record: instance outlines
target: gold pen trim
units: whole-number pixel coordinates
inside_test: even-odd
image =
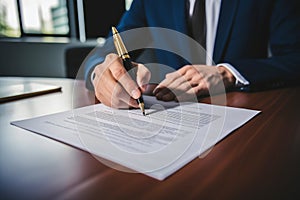
[[[115,27],[112,27],[113,39],[117,52],[119,56],[120,57],[125,59],[126,58],[130,58],[130,57],[127,50],[121,37],[120,36],[120,35]]]

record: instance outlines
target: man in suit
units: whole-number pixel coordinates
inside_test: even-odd
[[[166,75],[165,79],[158,84],[153,93],[159,100],[185,100],[193,95],[199,96],[213,92],[218,92],[222,90],[220,86],[224,85],[226,89],[235,88],[242,90],[259,90],[284,86],[295,82],[300,76],[300,8],[298,0],[203,0],[205,10],[205,24],[200,31],[205,30],[205,38],[203,46],[207,50],[206,63],[191,63],[168,52],[160,50],[154,50],[158,63],[172,67],[175,71]],[[85,63],[85,74],[87,87],[95,90],[96,97],[103,103],[109,106],[120,108],[131,106],[138,107],[136,100],[141,94],[139,87],[142,91],[146,90],[143,84],[149,80],[149,73],[143,64],[136,64],[138,68],[137,79],[138,86],[126,73],[121,61],[116,54],[107,54],[112,45],[108,40],[105,46],[94,51]],[[158,27],[176,31],[186,35],[195,36],[189,23],[194,14],[196,8],[195,0],[134,0],[129,11],[125,12],[117,28],[121,32],[142,27]],[[157,39],[155,34],[150,34],[153,40]],[[208,62],[210,56],[214,62]],[[145,38],[142,34],[140,37]],[[175,90],[180,92],[174,93]]]

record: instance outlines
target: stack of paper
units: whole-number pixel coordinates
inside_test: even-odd
[[[140,110],[120,110],[109,108],[102,104],[93,105],[65,112],[19,121],[12,122],[12,124],[45,136],[64,142],[121,165],[160,180],[164,179],[213,146],[222,139],[256,115],[259,111],[196,103],[169,103],[158,101],[153,97],[144,96],[147,115],[143,116]],[[110,167],[116,167],[112,163]],[[129,169],[128,172],[134,172]]]

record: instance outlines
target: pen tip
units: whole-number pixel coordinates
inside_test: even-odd
[[[141,103],[140,101],[139,105],[140,109],[141,109],[144,116],[146,116],[144,103],[143,102]]]

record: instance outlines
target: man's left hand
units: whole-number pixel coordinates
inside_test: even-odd
[[[235,78],[229,70],[222,66],[191,65],[187,65],[174,72],[167,74],[165,78],[155,89],[153,93],[159,100],[168,101],[176,100],[177,101],[186,101],[197,98],[197,100],[199,96],[211,94],[209,95],[225,92],[225,89],[233,86],[235,82]]]

